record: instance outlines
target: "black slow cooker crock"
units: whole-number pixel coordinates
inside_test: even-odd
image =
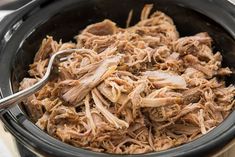
[[[18,85],[22,78],[27,76],[28,65],[33,62],[33,58],[43,38],[47,35],[53,36],[55,40],[71,41],[86,25],[108,18],[114,21],[120,26],[124,27],[130,9],[134,10],[133,17],[131,24],[135,24],[139,19],[141,10],[146,3],[154,3],[154,10],[160,10],[172,17],[181,36],[192,35],[199,32],[205,31],[209,33],[214,40],[214,50],[222,53],[224,59],[222,64],[235,69],[235,6],[224,0],[34,0],[6,17],[0,22],[0,92],[3,98],[18,90]],[[120,156],[109,154],[94,152],[71,146],[51,137],[41,130],[31,122],[21,105],[16,105],[6,110],[1,112],[1,118],[4,123],[6,128],[14,135],[17,141],[33,152],[39,155],[65,157],[112,156]],[[187,156],[206,156],[221,148],[231,140],[235,138],[235,112],[233,112],[217,127],[207,134],[196,140],[178,147],[163,151],[131,156]],[[235,83],[235,75],[226,78],[226,83]]]

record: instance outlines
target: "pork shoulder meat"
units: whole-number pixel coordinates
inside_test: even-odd
[[[51,55],[60,50],[74,48],[80,49],[65,57],[63,61],[58,64],[58,72],[40,91],[29,97],[23,102],[29,115],[35,123],[39,127],[50,135],[74,146],[96,151],[120,154],[137,154],[168,149],[191,141],[210,131],[220,123],[234,110],[235,85],[226,86],[222,78],[233,72],[227,67],[221,67],[222,57],[219,52],[213,53],[211,37],[205,32],[186,37],[180,37],[171,18],[163,13],[158,11],[149,16],[153,5],[146,5],[141,14],[141,20],[136,25],[126,28],[120,28],[112,20],[107,20],[87,26],[81,33],[76,36],[76,43],[70,42],[66,43],[54,41],[52,37],[48,37],[43,40],[41,46],[35,56],[34,63],[30,65],[29,73],[31,77],[22,79],[20,90],[27,88],[42,78],[45,72]],[[130,23],[130,15],[127,22]]]

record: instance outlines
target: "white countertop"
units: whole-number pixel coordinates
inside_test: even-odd
[[[20,155],[19,155],[15,141],[15,140],[11,134],[4,129],[2,121],[0,119],[0,157],[20,157]]]

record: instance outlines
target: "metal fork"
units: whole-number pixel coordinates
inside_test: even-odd
[[[63,55],[67,54],[81,50],[82,49],[68,49],[66,50],[59,51],[52,55],[49,61],[47,69],[45,74],[37,83],[32,86],[28,88],[13,94],[13,95],[8,96],[2,99],[0,99],[0,110],[3,109],[5,109],[17,103],[18,103],[27,97],[31,95],[39,90],[46,84],[50,77],[50,75],[52,72],[53,67],[54,65],[53,63],[59,59],[66,56]]]

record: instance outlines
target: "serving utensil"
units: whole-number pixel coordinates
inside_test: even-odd
[[[32,86],[28,88],[13,94],[2,99],[0,99],[0,110],[3,109],[5,109],[9,107],[18,103],[27,97],[33,94],[42,88],[48,81],[52,73],[54,68],[55,68],[55,62],[59,62],[62,60],[59,60],[63,58],[68,54],[72,54],[70,53],[75,52],[82,49],[67,49],[65,50],[59,51],[53,54],[50,59],[49,61],[45,75],[35,84]]]

